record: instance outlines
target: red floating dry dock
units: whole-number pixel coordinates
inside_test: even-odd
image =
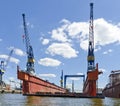
[[[27,27],[25,19],[25,14],[22,14],[23,18],[24,34],[25,34],[24,36],[26,47],[27,61],[26,68],[28,68],[24,71],[20,70],[18,65],[17,67],[17,71],[18,79],[22,80],[23,82],[22,88],[23,92],[23,94],[35,94],[37,92],[44,92],[49,93],[47,92],[53,93],[57,92],[64,93],[66,92],[66,89],[60,87],[47,81],[45,81],[41,79],[34,75],[35,71],[34,66],[34,55],[32,45],[30,43],[29,35],[27,29]]]
[[[93,19],[93,3],[90,3],[90,17],[89,34],[89,40],[88,55],[87,62],[88,60],[87,75],[86,80],[84,84],[83,91],[84,92],[80,94],[76,93],[74,93],[66,92],[68,91],[64,88],[58,86],[47,81],[41,79],[34,75],[35,72],[34,67],[34,56],[32,46],[30,44],[30,40],[28,35],[26,22],[25,19],[25,14],[21,15],[23,16],[23,23],[25,35],[26,46],[27,60],[27,65],[26,63],[27,68],[26,71],[23,71],[18,68],[20,67],[17,67],[17,71],[18,79],[22,80],[23,82],[22,90],[24,95],[28,95],[45,96],[63,97],[73,97],[96,98],[98,97],[103,98],[103,96],[102,95],[98,95],[96,89],[96,84],[98,79],[98,75],[102,72],[99,72],[98,67],[98,63],[95,68],[94,61],[95,60],[94,53],[94,42]],[[62,86],[63,86],[62,82],[61,85]],[[64,79],[62,78],[61,78],[62,80]]]
[[[22,87],[23,93],[24,94],[36,94],[36,92],[40,92],[53,93],[53,94],[57,92],[62,93],[66,93],[67,91],[67,90],[56,85],[41,79],[33,75],[31,75],[23,71],[19,70],[19,67],[17,67],[17,71],[18,79],[22,80],[23,82],[23,87],[22,85],[23,89]]]

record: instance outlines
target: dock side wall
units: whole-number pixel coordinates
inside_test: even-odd
[[[38,92],[53,93],[59,92],[64,93],[66,92],[66,89],[60,87],[49,82],[43,80],[37,77],[21,71],[18,71],[18,79],[23,80],[23,94],[34,94]]]

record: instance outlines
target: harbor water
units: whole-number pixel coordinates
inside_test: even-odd
[[[51,97],[47,97],[31,96],[24,96],[21,94],[0,94],[0,106],[120,106],[120,99],[111,98],[99,99],[93,99],[77,98],[67,98]]]

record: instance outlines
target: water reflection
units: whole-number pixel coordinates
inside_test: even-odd
[[[78,105],[83,106],[88,106],[86,105],[81,105],[82,101],[86,101],[87,100],[82,100],[74,98],[62,98],[56,97],[58,98],[52,97],[42,97],[28,96],[26,99],[26,105],[24,106],[80,106]],[[82,103],[84,104],[87,102]]]
[[[120,99],[115,99],[114,102],[114,106],[120,106]]]
[[[62,98],[46,97],[40,97],[32,96],[28,96],[26,97],[26,101],[25,105],[26,104],[25,106],[120,106],[120,99],[109,98],[101,99],[93,99],[77,98]]]
[[[0,106],[26,106],[24,105],[26,101],[26,97],[19,94],[0,94]]]
[[[59,98],[46,97],[32,96],[27,96],[26,101],[26,106],[64,106],[64,104],[60,105],[57,105],[61,103],[62,103],[60,99],[59,101]]]
[[[120,99],[111,98],[99,99],[94,99],[78,98],[63,98],[55,97],[57,98],[53,97],[42,97],[36,96],[38,97],[34,96],[24,96],[20,94],[0,94],[0,106],[120,106]]]
[[[31,103],[29,104],[33,103],[32,104],[41,102],[39,100],[39,98],[32,96],[27,96],[27,103]]]
[[[103,99],[91,99],[92,105],[93,106],[104,106],[103,101]]]
[[[104,100],[104,106],[120,106],[120,99],[114,98],[107,98],[107,96]]]
[[[26,101],[26,106],[40,106],[38,105],[42,104],[42,98],[41,97],[31,96],[27,96]]]

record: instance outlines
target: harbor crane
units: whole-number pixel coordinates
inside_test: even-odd
[[[5,60],[7,61],[1,61],[0,70],[0,85],[2,85],[4,83],[2,79],[2,77],[4,73],[6,70],[6,68],[10,60],[12,54],[14,50],[15,49],[12,49],[9,54],[7,59]]]
[[[26,46],[27,60],[26,68],[27,68],[26,72],[32,74],[36,73],[35,72],[34,67],[34,58],[33,49],[30,43],[29,34],[28,33],[27,26],[25,18],[25,14],[22,14],[23,18],[23,22],[24,32],[25,36],[24,34]]]
[[[60,82],[62,89],[63,87],[63,69],[61,72],[61,78]]]
[[[95,60],[94,53],[94,31],[93,27],[94,29],[93,22],[93,3],[91,3],[90,6],[91,10],[90,8],[90,15],[89,28],[89,40],[88,53],[88,58],[87,56],[88,60],[88,71],[91,71],[96,68],[95,67],[94,60]]]
[[[89,37],[88,50],[87,63],[88,61],[87,71],[87,75],[85,83],[84,82],[83,93],[86,94],[88,96],[96,96],[97,94],[97,85],[98,75],[102,73],[103,72],[99,72],[98,67],[98,62],[95,67],[95,63],[94,60],[95,62],[94,49],[94,32],[93,17],[93,3],[90,3],[90,14],[89,29]]]

